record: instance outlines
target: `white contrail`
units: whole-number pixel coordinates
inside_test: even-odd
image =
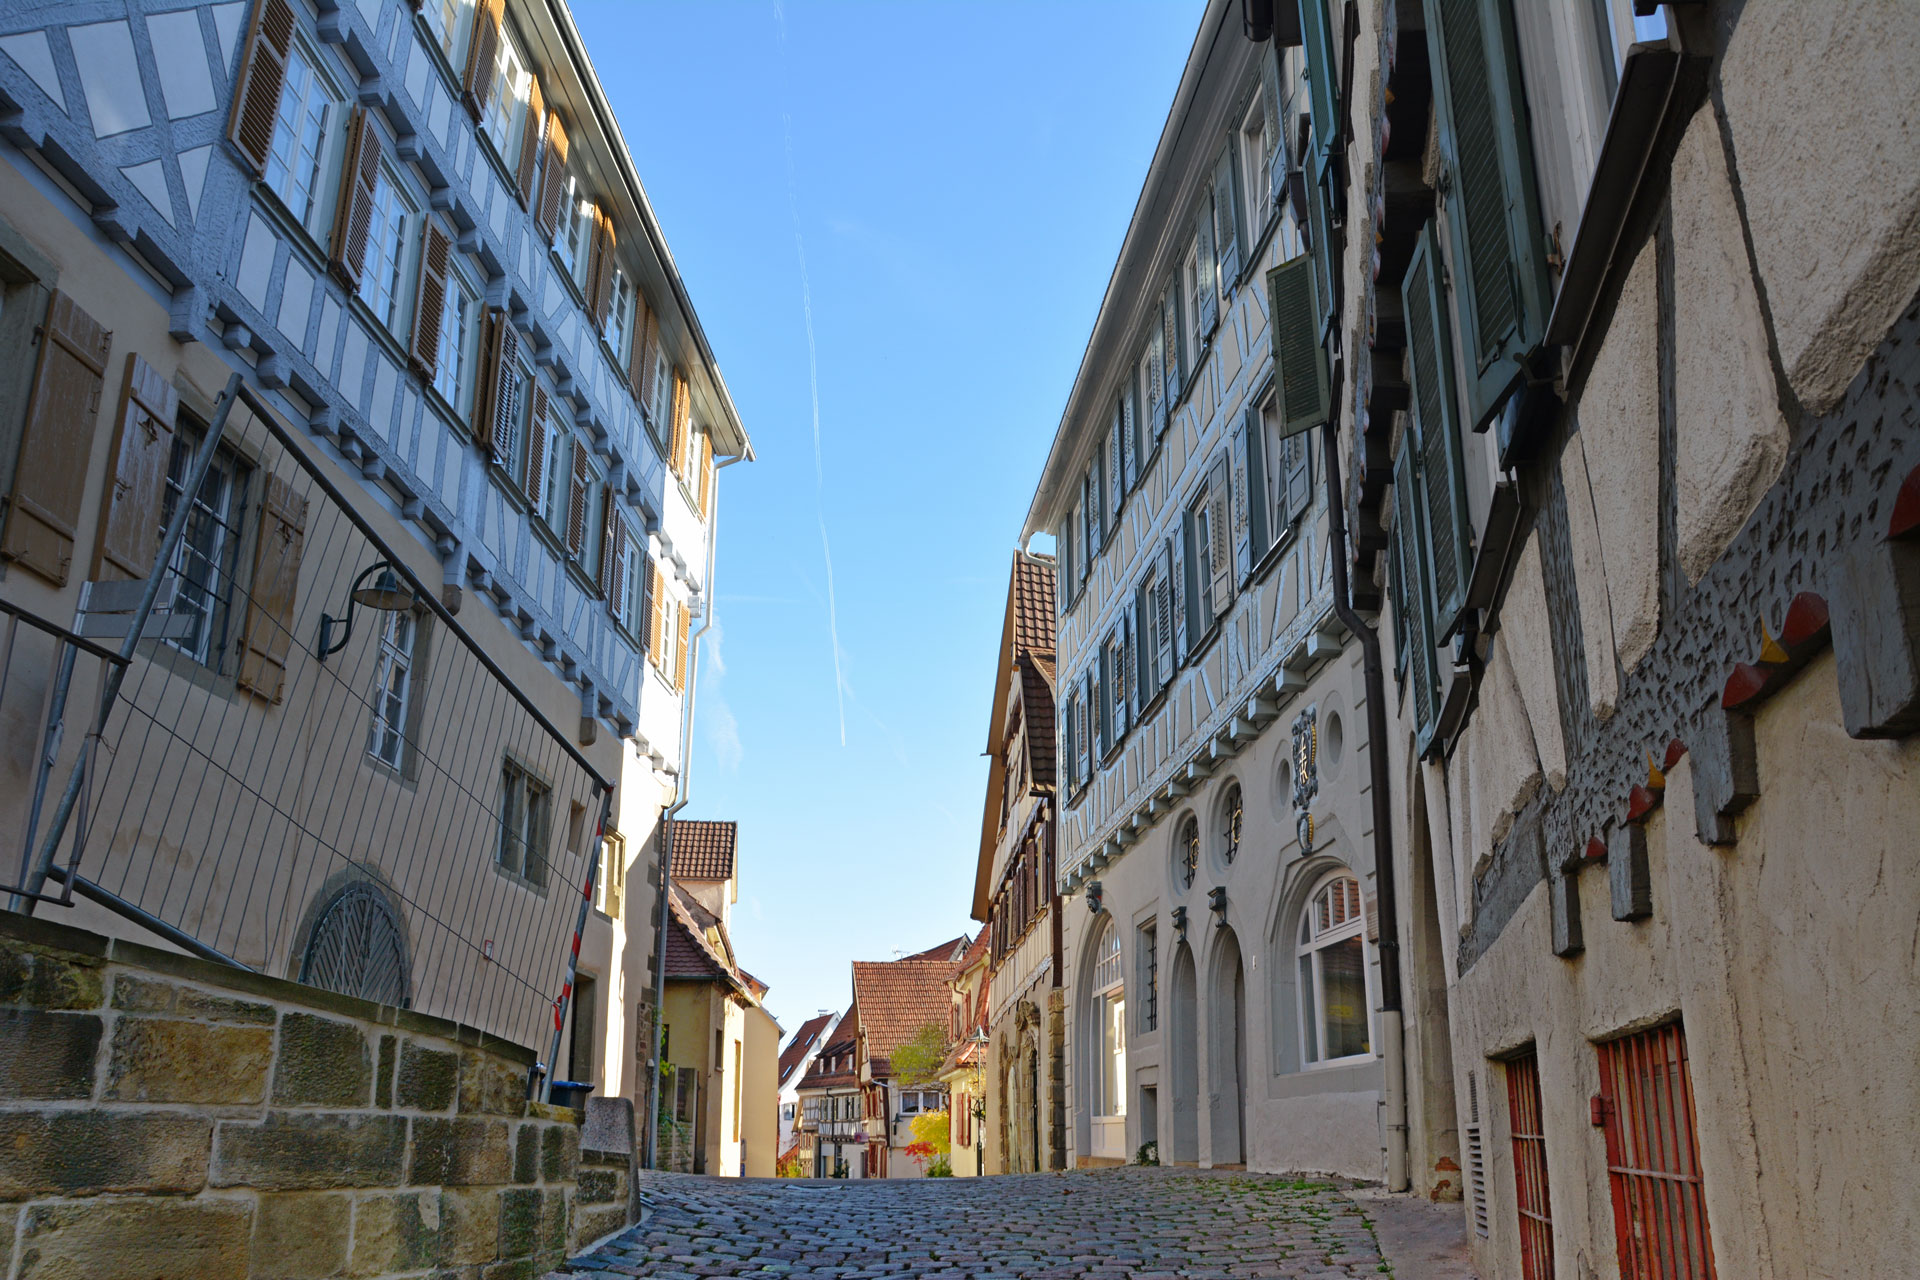
[[[845,719],[841,649],[838,637],[830,543],[824,519],[824,487],[820,424],[821,420],[817,370],[817,349],[811,305],[810,282],[797,204],[797,186],[790,113],[783,110],[783,137],[789,206],[802,285],[803,314],[808,345],[813,447],[816,472],[816,506],[827,576],[828,622],[834,669],[834,682],[841,746],[846,744]],[[780,0],[775,0],[774,9],[784,61],[786,35],[783,10]]]

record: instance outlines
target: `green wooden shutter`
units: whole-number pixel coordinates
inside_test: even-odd
[[[1056,592],[1057,615],[1064,617],[1068,611],[1070,600],[1069,585],[1073,579],[1071,545],[1071,518],[1062,519],[1056,530],[1056,574],[1058,585]]]
[[[1320,425],[1330,417],[1330,382],[1313,278],[1315,267],[1311,258],[1301,254],[1268,272],[1269,322],[1280,390],[1281,430],[1282,439]]]
[[[1194,223],[1196,273],[1197,331],[1192,337],[1192,347],[1196,357],[1218,322],[1219,301],[1216,286],[1218,272],[1213,223],[1213,196],[1210,188],[1202,191]]]
[[[1436,259],[1432,222],[1420,234],[1402,284],[1408,343],[1407,365],[1421,474],[1420,486],[1431,561],[1431,581],[1436,642],[1450,637],[1464,609],[1472,552],[1466,509],[1465,479],[1453,376],[1452,353]]]
[[[1237,284],[1241,271],[1241,241],[1240,216],[1241,200],[1235,160],[1236,148],[1231,138],[1216,162],[1213,189],[1214,239],[1218,272],[1219,295],[1223,308],[1227,297]]]
[[[1438,712],[1438,670],[1431,623],[1430,591],[1427,577],[1423,527],[1418,515],[1418,464],[1412,442],[1404,442],[1394,464],[1395,536],[1399,543],[1404,585],[1399,596],[1401,606],[1395,629],[1405,635],[1409,679],[1411,683],[1417,742],[1423,754]]]
[[[1098,759],[1105,759],[1112,742],[1113,711],[1112,706],[1112,689],[1117,673],[1111,670],[1109,659],[1110,641],[1103,641],[1099,646],[1096,665],[1097,675],[1096,726],[1096,754]]]
[[[1442,166],[1440,193],[1449,213],[1451,276],[1458,297],[1469,382],[1467,393],[1470,425],[1478,430],[1523,374],[1515,359],[1540,343],[1551,302],[1515,34],[1508,0],[1424,0]]]
[[[1322,157],[1330,155],[1338,147],[1340,131],[1338,117],[1339,94],[1338,79],[1338,62],[1327,0],[1299,0],[1302,19],[1302,29],[1314,146]]]
[[[1304,516],[1312,503],[1312,435],[1303,434],[1286,440],[1285,469],[1285,520],[1290,525]]]
[[[1168,552],[1170,571],[1169,585],[1172,622],[1172,665],[1176,669],[1185,663],[1188,654],[1189,614],[1194,593],[1189,577],[1190,549],[1190,519],[1183,509],[1176,519],[1176,527],[1168,541]]]
[[[1169,418],[1180,394],[1184,363],[1182,359],[1181,325],[1179,319],[1179,284],[1176,271],[1176,278],[1163,293],[1161,303],[1163,362],[1166,407]]]
[[[1274,507],[1269,476],[1263,413],[1258,406],[1248,406],[1244,424],[1246,464],[1247,514],[1250,566],[1259,564],[1272,544],[1273,516]]]

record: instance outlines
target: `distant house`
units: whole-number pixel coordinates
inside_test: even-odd
[[[966,955],[971,941],[963,935],[921,953],[888,962],[853,962],[852,970],[858,1033],[857,1060],[865,1109],[869,1176],[895,1178],[921,1177],[922,1168],[904,1149],[915,1141],[909,1122],[921,1112],[946,1109],[946,1090],[935,1075],[924,1079],[905,1079],[893,1068],[892,1055],[930,1025],[941,1035],[943,1050],[949,1022],[949,984]]]
[[[989,1102],[991,1080],[985,1040],[991,991],[989,933],[983,929],[972,942],[949,983],[949,1050],[939,1070],[939,1079],[946,1086],[951,1165],[954,1176],[978,1176],[997,1165],[987,1155],[986,1133],[993,1123]]]
[[[823,1043],[795,1088],[799,1110],[794,1124],[809,1176],[819,1178],[861,1178],[867,1176],[866,1129],[859,1071],[855,1061],[858,1045],[856,1008],[851,1007],[833,1020],[833,1029],[822,1034]]]
[[[805,1136],[799,1129],[800,1085],[841,1022],[839,1013],[826,1012],[806,1020],[787,1042],[780,1055],[777,1067],[778,1117],[778,1136],[776,1148],[780,1160],[801,1146]]]

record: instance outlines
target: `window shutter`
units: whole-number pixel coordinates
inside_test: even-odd
[[[617,239],[612,219],[602,210],[596,207],[592,265],[590,269],[589,299],[595,325],[604,333],[610,313]]]
[[[676,690],[684,690],[689,656],[690,612],[687,606],[683,603],[677,606],[678,620],[678,630],[673,685]]]
[[[516,184],[522,205],[530,209],[534,207],[536,187],[546,121],[543,96],[538,78],[530,78],[528,86],[529,98],[516,167]]]
[[[1289,163],[1285,143],[1282,107],[1282,48],[1276,39],[1261,58],[1263,107],[1265,119],[1265,139],[1269,177],[1269,216],[1279,211],[1283,203]],[[1258,229],[1250,229],[1250,236],[1257,239]]]
[[[1459,300],[1468,385],[1469,426],[1479,428],[1523,373],[1517,361],[1542,338],[1550,294],[1538,221],[1531,148],[1511,11],[1505,0],[1425,0],[1428,45],[1435,76],[1435,103],[1442,171],[1438,189],[1447,205],[1453,287]]]
[[[1334,38],[1326,0],[1300,0],[1303,39],[1312,123],[1317,163],[1321,163],[1337,147],[1340,133],[1338,114],[1339,95]],[[1316,176],[1310,173],[1308,177],[1311,182]]]
[[[1113,740],[1112,733],[1113,718],[1112,701],[1112,687],[1117,673],[1111,670],[1110,658],[1113,638],[1110,632],[1107,641],[1101,644],[1097,656],[1097,696],[1096,755],[1099,760],[1105,760]]]
[[[1169,582],[1171,599],[1172,627],[1172,654],[1174,666],[1184,665],[1188,655],[1189,615],[1194,595],[1190,573],[1192,531],[1190,514],[1184,511],[1180,515],[1175,533],[1169,538],[1168,549],[1171,571]]]
[[[1312,499],[1312,475],[1311,460],[1313,447],[1311,434],[1303,434],[1287,440],[1286,501],[1286,515],[1289,525],[1302,518],[1310,506]]]
[[[1138,612],[1135,599],[1125,603],[1122,619],[1122,646],[1123,688],[1125,694],[1126,724],[1129,728],[1137,723],[1138,713],[1142,701],[1141,688],[1141,671],[1138,659]]]
[[[505,450],[495,442],[498,438],[494,423],[496,401],[498,397],[499,349],[499,326],[505,323],[504,311],[483,306],[479,310],[479,333],[478,350],[480,365],[476,382],[471,425],[474,442],[490,460],[497,460]]]
[[[265,174],[295,30],[295,14],[288,0],[259,0],[254,9],[228,123],[228,135],[257,177]]]
[[[647,608],[648,620],[647,645],[648,653],[657,667],[660,663],[662,652],[664,613],[670,602],[666,598],[662,573],[658,564],[649,557],[647,567]]]
[[[492,365],[488,375],[493,390],[488,400],[484,446],[511,469],[516,462],[522,391],[519,377],[521,338],[503,308],[495,312]],[[536,397],[536,402],[544,413],[543,397]]]
[[[1162,688],[1170,682],[1174,670],[1176,613],[1175,564],[1171,538],[1161,549],[1153,602],[1154,614],[1154,668],[1158,685]]]
[[[1232,555],[1229,538],[1231,516],[1229,499],[1231,479],[1229,455],[1223,450],[1214,460],[1208,487],[1209,519],[1209,561],[1215,617],[1224,614],[1231,600],[1233,584]],[[1202,619],[1203,627],[1210,623],[1211,619]]]
[[[1105,466],[1111,524],[1117,524],[1127,491],[1127,452],[1124,437],[1124,416],[1120,404],[1116,401],[1109,428]]]
[[[1417,736],[1423,750],[1437,713],[1438,677],[1422,526],[1418,516],[1417,469],[1412,442],[1404,442],[1394,468],[1395,522],[1405,583],[1401,593],[1405,605],[1396,627],[1405,632]]]
[[[558,231],[565,192],[568,145],[566,130],[559,114],[556,110],[548,114],[543,150],[539,205],[536,217],[536,224],[546,242],[551,243]]]
[[[1330,386],[1325,350],[1320,341],[1320,327],[1313,282],[1314,264],[1312,258],[1301,254],[1268,272],[1270,331],[1280,387],[1281,434],[1283,439],[1325,423],[1331,413]]]
[[[1157,611],[1155,587],[1156,575],[1151,569],[1136,588],[1131,608],[1135,622],[1133,633],[1134,689],[1135,694],[1134,717],[1137,725],[1142,711],[1160,687],[1156,637]]]
[[[139,356],[130,352],[116,420],[113,469],[107,501],[103,504],[91,578],[143,580],[150,574],[157,548],[179,395],[160,373]]]
[[[1176,281],[1162,295],[1162,352],[1164,396],[1168,417],[1179,397],[1181,384],[1180,327],[1178,316],[1178,287]]]
[[[549,399],[544,389],[536,381],[533,385],[531,410],[529,422],[525,476],[525,493],[538,513],[543,514],[540,510],[544,491],[549,450],[550,430],[548,419]]]
[[[1081,480],[1081,507],[1083,526],[1083,544],[1086,551],[1082,568],[1084,578],[1099,547],[1098,517],[1099,505],[1097,490],[1091,467]]]
[[[1389,540],[1390,576],[1389,590],[1394,612],[1394,673],[1397,680],[1403,680],[1406,675],[1408,650],[1407,642],[1409,602],[1406,554],[1404,548],[1405,530],[1396,513]]]
[[[1163,326],[1157,321],[1149,338],[1145,357],[1149,411],[1154,439],[1158,441],[1166,429],[1168,417],[1165,391]]]
[[[1256,560],[1251,539],[1250,498],[1253,492],[1250,471],[1250,439],[1245,416],[1233,425],[1229,435],[1232,519],[1233,569],[1235,582],[1245,582]],[[1257,409],[1250,408],[1247,413],[1254,417],[1257,428]]]
[[[698,509],[703,521],[709,518],[715,480],[714,459],[711,434],[703,431],[700,435],[700,452],[699,477],[697,489]]]
[[[651,311],[643,296],[636,291],[634,333],[633,339],[629,342],[628,373],[629,391],[637,403],[644,408],[646,401],[646,368],[649,358],[645,336],[652,323]]]
[[[1130,374],[1127,385],[1121,393],[1119,411],[1121,418],[1125,488],[1129,491],[1138,485],[1140,462],[1145,452],[1138,437],[1138,426],[1136,410],[1137,380]]]
[[[1192,337],[1192,349],[1196,355],[1216,326],[1218,318],[1218,295],[1216,289],[1218,266],[1215,254],[1213,200],[1210,188],[1202,191],[1195,219],[1196,261],[1198,309],[1198,331]]]
[[[1450,636],[1464,607],[1472,553],[1466,510],[1464,469],[1455,405],[1450,344],[1434,246],[1432,222],[1421,233],[1402,285],[1408,342],[1407,369],[1416,428],[1422,493],[1431,561],[1431,583],[1436,644]]]
[[[59,586],[67,582],[112,334],[80,309],[66,294],[54,291],[48,307],[33,384],[0,554]]]
[[[1086,509],[1084,498],[1085,484],[1084,477],[1081,486],[1081,500],[1074,509],[1072,520],[1072,531],[1076,540],[1074,558],[1079,582],[1084,586],[1092,557],[1092,549],[1087,540]]]
[[[482,119],[494,88],[505,0],[481,0],[475,15],[463,80],[463,97],[467,108],[474,121]]]
[[[1245,415],[1243,430],[1245,443],[1246,471],[1243,502],[1248,530],[1250,567],[1261,561],[1272,544],[1272,492],[1266,448],[1264,416],[1259,406],[1249,406]]]
[[[409,349],[409,361],[430,381],[436,374],[442,354],[439,350],[441,321],[447,300],[449,270],[452,241],[433,218],[427,218],[425,228]]]
[[[688,430],[690,423],[690,387],[682,371],[676,367],[673,371],[671,415],[670,465],[676,474],[684,476],[686,469],[686,452],[688,445]]]
[[[596,578],[603,599],[612,602],[614,593],[614,581],[613,570],[616,557],[613,549],[620,530],[615,499],[611,486],[606,486],[602,492],[602,528]]]
[[[1094,717],[1095,697],[1094,672],[1091,667],[1082,677],[1081,716],[1079,745],[1081,754],[1080,780],[1083,785],[1090,782],[1094,763],[1092,726],[1090,722]]]
[[[1213,187],[1214,241],[1218,266],[1219,291],[1222,302],[1238,280],[1241,270],[1238,196],[1233,146],[1231,142],[1222,151],[1216,164]]]
[[[381,145],[369,112],[364,106],[354,110],[348,128],[348,141],[330,242],[329,271],[350,290],[357,290],[365,263],[372,218],[374,193],[380,170]]]
[[[577,558],[584,551],[589,483],[588,454],[587,448],[577,437],[572,442],[572,464],[566,534],[566,544],[569,554]]]
[[[272,703],[282,701],[287,655],[291,647],[293,618],[303,546],[308,501],[276,474],[267,478],[266,497],[261,512],[237,678],[239,686]]]

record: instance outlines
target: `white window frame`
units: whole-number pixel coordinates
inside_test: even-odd
[[[551,531],[564,539],[568,511],[567,507],[572,479],[572,456],[574,437],[558,414],[550,416],[547,445],[548,456],[543,478],[546,493],[533,496],[538,515]]]
[[[439,352],[432,386],[463,421],[467,419],[472,409],[476,379],[480,293],[457,260],[449,264],[441,318]]]
[[[1303,1068],[1312,1070],[1372,1061],[1377,1040],[1372,1011],[1374,1003],[1373,946],[1366,939],[1364,892],[1355,873],[1340,867],[1323,875],[1306,898],[1296,935],[1297,1018]],[[1362,983],[1361,988],[1367,1043],[1364,1051],[1335,1057],[1324,1056],[1327,1042],[1323,953],[1356,938],[1360,947]],[[1329,902],[1329,925],[1318,925],[1318,906],[1338,886],[1344,902]]]
[[[1183,327],[1182,335],[1193,366],[1197,367],[1202,334],[1199,295],[1201,281],[1197,239],[1189,244],[1183,259],[1180,278],[1180,322]],[[1191,367],[1183,371],[1182,389],[1184,393],[1193,372]]]
[[[671,593],[664,593],[660,607],[662,612],[659,651],[654,664],[662,679],[671,683],[676,663],[679,640],[678,602]],[[659,585],[664,586],[669,579],[663,574]]]
[[[615,264],[609,292],[609,311],[605,337],[605,341],[617,367],[624,369],[628,361],[631,342],[633,338],[632,325],[634,291],[633,282],[622,265]]]
[[[583,498],[583,526],[581,548],[578,558],[579,565],[596,584],[599,580],[600,556],[604,554],[605,514],[603,506],[607,493],[605,470],[595,455],[589,452],[586,491]]]
[[[1119,932],[1109,916],[1096,943],[1094,974],[1091,987],[1095,1009],[1100,1020],[1100,1050],[1096,1068],[1099,1075],[1095,1114],[1099,1118],[1123,1118],[1126,1114],[1126,1010],[1124,973]]]
[[[398,771],[403,765],[407,748],[407,728],[413,700],[413,667],[418,641],[419,621],[409,609],[381,613],[376,664],[371,693],[372,711],[366,752],[381,764]]]
[[[1187,564],[1194,575],[1194,598],[1198,603],[1197,619],[1190,619],[1190,629],[1196,620],[1198,625],[1195,636],[1202,636],[1214,626],[1217,612],[1213,591],[1213,539],[1217,534],[1212,528],[1212,510],[1210,486],[1204,484],[1187,507],[1193,537]]]
[[[389,331],[400,335],[405,317],[406,288],[402,287],[413,252],[413,228],[420,211],[399,175],[383,158],[371,198],[372,212],[368,232],[368,255],[362,271],[358,296]]]
[[[618,520],[618,533],[626,540],[627,550],[624,566],[625,579],[622,596],[623,612],[618,622],[633,637],[643,636],[647,620],[641,616],[642,601],[648,564],[645,535],[636,535],[624,516]]]
[[[422,15],[450,66],[459,74],[464,70],[464,51],[473,31],[473,21],[477,6],[474,0],[428,0],[422,7]]]
[[[1273,212],[1272,179],[1269,167],[1271,140],[1266,137],[1266,118],[1265,89],[1263,85],[1254,95],[1238,135],[1241,158],[1241,171],[1246,177],[1242,184],[1247,203],[1248,237],[1256,243],[1264,231]]]
[[[517,172],[523,132],[527,125],[529,90],[532,78],[527,59],[509,21],[502,21],[493,91],[482,119],[481,132],[486,136],[510,171]]]
[[[305,230],[312,232],[328,199],[330,184],[326,180],[334,165],[335,142],[347,97],[323,68],[322,62],[300,38],[291,46],[262,180]]]
[[[584,289],[592,253],[594,202],[585,195],[585,186],[578,174],[569,166],[562,202],[561,216],[556,231],[552,249],[554,256],[577,287]]]

